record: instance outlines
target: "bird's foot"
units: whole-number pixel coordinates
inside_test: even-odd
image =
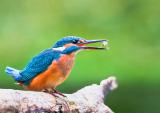
[[[50,94],[55,97],[59,97],[50,90],[52,89],[44,89],[41,91],[49,94]]]
[[[56,94],[60,95],[64,97],[67,97],[65,95],[53,88],[52,87],[52,92]]]
[[[56,97],[58,97],[59,94],[60,96],[67,97],[65,95],[53,88],[52,89],[44,89],[44,90],[42,90],[43,92],[48,93]],[[58,94],[58,95],[57,94]]]

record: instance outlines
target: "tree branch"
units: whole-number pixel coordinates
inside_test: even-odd
[[[42,92],[24,91],[8,89],[0,89],[0,113],[9,113],[7,112],[14,113],[43,113],[92,113],[113,113],[111,109],[104,104],[104,101],[105,95],[109,93],[109,92],[117,87],[117,85],[115,77],[109,77],[109,78],[102,81],[101,81],[100,85],[92,84],[94,85],[87,86],[83,88],[72,94],[65,94],[67,97],[56,96],[56,97],[46,93]]]

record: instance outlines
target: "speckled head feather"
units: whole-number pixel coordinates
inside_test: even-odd
[[[75,36],[68,36],[66,37],[65,37],[56,42],[52,47],[53,48],[61,47],[65,45],[66,44],[71,43],[75,43],[79,41],[80,39],[84,39],[83,38]]]

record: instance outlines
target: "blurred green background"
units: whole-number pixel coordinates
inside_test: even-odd
[[[159,107],[160,103],[160,90],[158,86],[160,86],[160,36],[160,9],[158,4],[160,3],[158,0],[44,0],[1,0],[0,3],[0,88],[12,88],[21,89],[20,87],[15,85],[13,79],[5,74],[4,70],[6,66],[11,66],[21,70],[24,67],[28,60],[45,48],[51,47],[55,42],[57,40],[64,36],[73,35],[80,36],[89,39],[109,39],[110,49],[109,51],[88,51],[82,52],[77,55],[75,66],[71,73],[70,77],[58,88],[61,92],[69,93],[73,92],[87,85],[94,83],[98,83],[109,76],[113,75],[117,77],[119,85],[118,89],[109,94],[105,102],[117,113],[159,113],[160,111]]]

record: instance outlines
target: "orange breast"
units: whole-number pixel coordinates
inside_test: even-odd
[[[34,78],[33,79],[27,87],[27,89],[31,90],[40,91],[46,88],[54,88],[59,85],[66,80],[66,79],[70,73],[74,63],[74,56],[76,55],[72,54],[69,54],[71,55],[64,55],[57,61],[52,62],[52,63],[46,71],[38,75]]]

